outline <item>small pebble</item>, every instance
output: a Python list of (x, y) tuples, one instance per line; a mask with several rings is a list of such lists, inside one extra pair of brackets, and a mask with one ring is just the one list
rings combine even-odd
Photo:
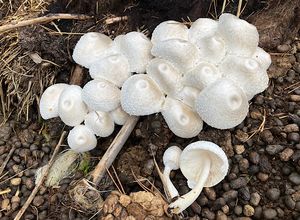
[(254, 151), (252, 151), (251, 153), (250, 151), (249, 158), (250, 162), (252, 162), (254, 164), (258, 164), (260, 160), (260, 157), (258, 153)]
[(300, 134), (295, 132), (291, 132), (293, 133), (289, 133), (288, 136), (288, 140), (295, 143), (299, 143), (300, 138)]
[(296, 62), (293, 67), (294, 70), (298, 73), (300, 73), (300, 63), (298, 62)]
[(259, 202), (260, 202), (261, 198), (260, 194), (256, 192), (255, 192), (253, 193), (252, 193), (250, 197), (252, 197), (250, 199), (250, 203), (255, 206), (258, 206)]
[(291, 196), (286, 196), (284, 200), (285, 203), (288, 208), (292, 210), (295, 208), (296, 203), (292, 198)]
[(238, 205), (236, 207), (235, 205), (234, 212), (236, 215), (241, 215), (243, 211), (242, 207)]
[(273, 135), (270, 130), (265, 130), (261, 132), (261, 137), (264, 142), (268, 144), (271, 144), (272, 143), (274, 139)]
[(250, 192), (248, 187), (244, 187), (238, 190), (239, 195), (241, 198), (242, 199), (246, 201), (249, 201), (251, 196), (250, 197)]
[(243, 209), (243, 214), (248, 217), (253, 216), (255, 211), (254, 212), (254, 208), (250, 205), (245, 205)]
[(280, 196), (280, 190), (276, 188), (272, 188), (268, 190), (266, 194), (266, 195), (269, 199), (273, 201), (277, 200)]
[(267, 153), (270, 155), (274, 155), (278, 153), (284, 149), (284, 146), (280, 145), (268, 145), (266, 148)]
[(296, 124), (289, 124), (284, 127), (284, 132), (290, 133), (293, 132), (298, 132), (299, 130), (299, 126)]
[(239, 167), (241, 172), (243, 173), (247, 173), (248, 171), (249, 165), (249, 161), (245, 158), (244, 158), (240, 160), (239, 163)]
[(265, 219), (274, 219), (277, 215), (277, 214), (276, 210), (275, 210), (271, 208), (266, 208), (268, 209), (263, 210), (263, 215)]
[(21, 180), (23, 179), (20, 178), (14, 178), (10, 180), (10, 182), (13, 186), (17, 186), (21, 184)]
[(257, 174), (257, 178), (261, 181), (264, 182), (268, 180), (269, 176), (270, 175), (260, 172)]
[(298, 173), (294, 172), (290, 174), (288, 178), (289, 178), (289, 179), (293, 184), (298, 185), (300, 184), (300, 175)]
[(209, 200), (216, 200), (216, 193), (214, 189), (210, 187), (205, 187), (204, 190), (203, 190), (205, 194)]
[(286, 161), (290, 160), (290, 159), (294, 152), (291, 148), (287, 148), (283, 150), (280, 154), (280, 158), (282, 161)]
[(33, 205), (38, 207), (42, 205), (44, 203), (44, 199), (43, 196), (39, 196), (39, 195), (35, 197), (33, 201)]
[(232, 180), (230, 184), (231, 188), (236, 189), (240, 189), (238, 188), (244, 187), (246, 186), (248, 182), (248, 178), (244, 177), (240, 177), (234, 180)]
[(277, 47), (277, 51), (281, 53), (285, 53), (291, 50), (291, 46), (287, 44), (281, 44), (283, 45), (278, 45)]
[(244, 145), (235, 145), (234, 148), (236, 153), (238, 154), (242, 154), (245, 150), (245, 149)]

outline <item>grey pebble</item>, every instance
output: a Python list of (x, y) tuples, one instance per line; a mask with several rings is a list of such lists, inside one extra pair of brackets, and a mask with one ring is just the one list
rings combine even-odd
[(292, 198), (291, 196), (286, 196), (284, 200), (285, 204), (286, 204), (287, 208), (291, 209), (291, 210), (295, 208), (296, 203)]
[(243, 208), (241, 206), (237, 205), (234, 209), (234, 213), (237, 215), (241, 215), (243, 210)]
[(266, 208), (268, 209), (263, 210), (263, 215), (265, 219), (274, 219), (277, 215), (277, 214), (276, 210), (275, 210), (271, 208)]
[(252, 162), (254, 164), (258, 164), (260, 160), (260, 156), (257, 152), (253, 151), (251, 153), (250, 151), (249, 158), (250, 162)]
[(280, 145), (268, 145), (266, 148), (267, 153), (270, 155), (274, 155), (278, 153), (284, 149), (284, 146)]
[(252, 193), (251, 194), (250, 203), (254, 206), (258, 206), (259, 202), (260, 202), (261, 198), (260, 194), (256, 192)]
[(291, 50), (291, 46), (287, 44), (281, 44), (283, 45), (278, 45), (277, 47), (277, 51), (281, 53), (283, 53), (287, 52)]
[(248, 187), (244, 187), (238, 190), (238, 194), (243, 200), (248, 201), (250, 200), (251, 196), (250, 197), (250, 192)]
[(266, 196), (271, 200), (273, 201), (277, 200), (280, 196), (280, 190), (276, 188), (272, 188), (270, 189), (266, 192)]
[(299, 185), (300, 183), (300, 175), (298, 173), (294, 172), (290, 174), (288, 178), (289, 178), (290, 181), (296, 185)]
[(248, 178), (244, 177), (240, 177), (234, 180), (232, 180), (230, 184), (231, 188), (236, 189), (240, 189), (238, 188), (244, 187), (246, 186), (248, 182)]
[(300, 134), (295, 132), (291, 132), (293, 133), (289, 133), (288, 136), (288, 140), (295, 143), (299, 143), (300, 138)]
[(39, 195), (35, 197), (33, 201), (33, 205), (38, 207), (42, 205), (44, 203), (44, 199), (43, 196), (39, 196)]
[(238, 191), (234, 190), (230, 190), (226, 192), (222, 195), (226, 202), (236, 199), (238, 195)]

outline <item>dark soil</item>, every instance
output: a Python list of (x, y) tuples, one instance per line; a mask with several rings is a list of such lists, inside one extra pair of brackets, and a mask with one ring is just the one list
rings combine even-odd
[[(205, 189), (195, 203), (183, 213), (185, 219), (216, 219), (221, 220), (238, 219), (242, 220), (255, 219), (300, 219), (300, 138), (299, 133), (300, 117), (300, 43), (292, 35), (285, 38), (286, 42), (282, 42), (280, 46), (268, 50), (272, 55), (273, 63), (268, 72), (271, 79), (268, 89), (252, 99), (248, 116), (238, 127), (228, 130), (218, 130), (205, 125), (202, 132), (194, 139), (184, 139), (174, 136), (168, 128), (160, 114), (141, 118), (126, 144), (114, 164), (125, 191), (129, 193), (141, 190), (134, 176), (147, 178), (149, 182), (143, 182), (148, 188), (151, 181), (163, 193), (162, 185), (154, 165), (153, 156), (162, 169), (162, 154), (169, 145), (175, 144), (183, 148), (192, 142), (199, 140), (208, 140), (220, 145), (229, 157), (230, 169), (224, 181), (214, 187)], [(72, 1), (54, 1), (48, 8), (50, 12), (82, 13), (95, 16), (95, 19), (86, 21), (55, 21), (61, 32), (71, 33), (61, 36), (52, 24), (48, 24), (20, 29), (19, 44), (24, 51), (37, 53), (44, 59), (50, 60), (61, 66), (54, 69), (56, 82), (69, 82), (70, 74), (75, 65), (71, 58), (72, 50), (80, 35), (72, 33), (84, 33), (88, 31), (98, 31), (114, 37), (120, 34), (139, 29), (150, 34), (156, 25), (162, 21), (171, 19), (181, 21), (194, 20), (199, 17), (209, 17), (214, 10), (210, 6), (210, 0), (162, 1), (143, 0), (134, 2), (117, 0), (111, 1), (90, 1), (86, 0)], [(16, 148), (0, 178), (0, 193), (9, 188), (10, 192), (0, 194), (0, 220), (12, 219), (24, 203), (34, 187), (34, 176), (36, 169), (46, 164), (50, 158), (64, 126), (58, 118), (41, 122), (36, 112), (37, 106), (32, 105), (29, 121), (22, 119), (18, 122), (11, 119), (0, 128), (0, 166), (12, 148)], [(50, 189), (45, 187), (42, 188), (24, 215), (24, 219), (90, 219), (94, 214), (82, 210), (71, 199), (68, 192), (74, 185), (85, 174), (79, 170), (75, 175), (62, 181), (59, 188)], [(110, 137), (98, 140), (98, 149), (91, 152), (92, 157), (90, 168), (91, 170), (112, 141), (119, 128)], [(180, 171), (172, 172), (172, 180), (181, 195), (189, 191), (185, 179)], [(242, 15), (245, 18), (265, 7), (265, 1), (250, 0)], [(106, 175), (99, 187), (105, 199), (110, 191), (116, 189), (111, 179)], [(128, 16), (128, 20), (109, 25), (103, 25), (103, 19), (112, 16)], [(237, 4), (231, 4), (225, 11), (236, 13)], [(217, 1), (216, 9), (219, 14), (223, 1)], [(84, 84), (90, 77), (85, 73)], [(92, 219), (101, 218), (101, 212)], [(45, 67), (37, 66), (38, 71)]]

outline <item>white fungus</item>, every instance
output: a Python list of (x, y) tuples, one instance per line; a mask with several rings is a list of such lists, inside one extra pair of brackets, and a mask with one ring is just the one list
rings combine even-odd
[(92, 130), (95, 135), (102, 137), (107, 137), (113, 133), (114, 129), (114, 122), (108, 113), (99, 111), (94, 111), (87, 114), (84, 121), (85, 126), (86, 126)]
[(110, 115), (114, 122), (115, 123), (118, 125), (124, 125), (127, 120), (129, 116), (121, 107), (120, 105), (118, 108), (110, 112)]
[(218, 26), (218, 22), (215, 20), (207, 18), (200, 18), (195, 21), (192, 24), (189, 30), (188, 37), (189, 41), (197, 46), (199, 41), (200, 43), (203, 38), (208, 38), (214, 36), (217, 30)]
[(84, 152), (89, 151), (95, 148), (97, 144), (97, 140), (91, 129), (84, 125), (77, 125), (70, 131), (68, 136), (67, 139), (68, 144), (70, 148), (77, 152)]

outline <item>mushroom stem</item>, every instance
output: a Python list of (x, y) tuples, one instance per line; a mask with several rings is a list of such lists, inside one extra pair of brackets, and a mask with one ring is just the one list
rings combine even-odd
[(178, 192), (174, 185), (173, 184), (170, 179), (170, 174), (171, 170), (170, 167), (165, 167), (163, 174), (165, 181), (166, 185), (165, 185), (169, 194), (170, 194), (171, 199), (176, 197), (179, 196)]
[(211, 162), (209, 158), (208, 158), (203, 161), (203, 168), (201, 172), (200, 171), (199, 179), (197, 183), (193, 189), (184, 195), (179, 197), (176, 201), (170, 204), (169, 207), (170, 208), (172, 213), (178, 214), (184, 210), (188, 207), (197, 199), (200, 194), (209, 175), (211, 164)]

